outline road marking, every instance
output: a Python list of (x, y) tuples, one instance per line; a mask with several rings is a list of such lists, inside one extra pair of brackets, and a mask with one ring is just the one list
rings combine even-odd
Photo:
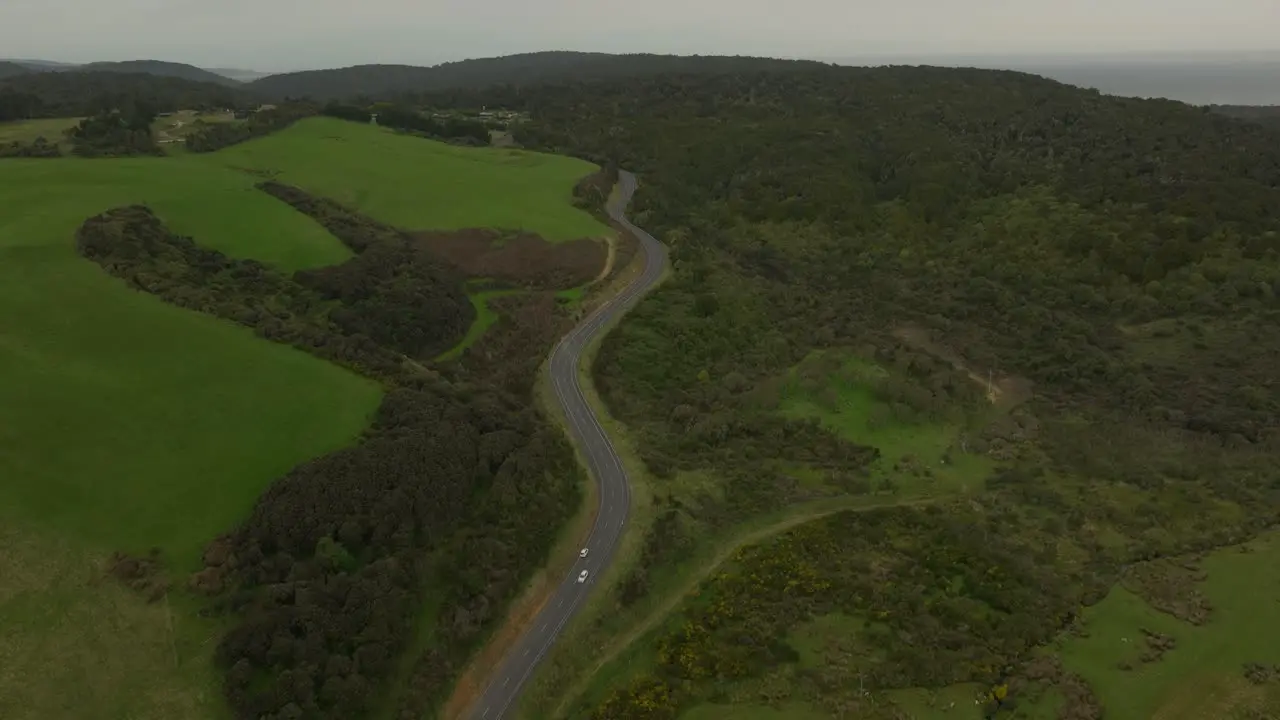
[(530, 649), (528, 648), (526, 648), (523, 654), (523, 657), (527, 657), (529, 655), (530, 651)]
[(504, 680), (503, 684), (503, 688), (507, 687), (510, 681), (510, 676), (508, 675)]
[(564, 603), (564, 599), (562, 597), (558, 603), (557, 602), (557, 607), (562, 607)]
[(491, 709), (491, 708), (486, 707), (483, 712), (482, 719), (483, 720), (483, 718), (487, 718)]
[(540, 628), (539, 632), (545, 631), (546, 628), (548, 623), (544, 622)]

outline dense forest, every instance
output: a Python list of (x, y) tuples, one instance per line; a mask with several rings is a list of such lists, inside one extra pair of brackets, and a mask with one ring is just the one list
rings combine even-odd
[[(318, 220), (356, 254), (344, 264), (285, 275), (250, 260), (234, 260), (175, 235), (145, 206), (119, 208), (87, 220), (77, 235), (80, 253), (132, 286), (176, 304), (245, 325), (266, 338), (295, 346), (381, 381), (387, 392), (373, 424), (359, 444), (303, 464), (275, 482), (258, 501), (247, 521), (207, 546), (204, 569), (191, 578), (192, 588), (211, 597), (208, 612), (229, 616), (230, 628), (216, 650), (226, 695), (236, 716), (245, 720), (361, 717), (377, 706), (407, 720), (431, 711), (527, 577), (544, 558), (557, 530), (578, 505), (579, 472), (567, 441), (529, 402), (536, 366), (560, 330), (553, 301), (542, 313), (512, 312), (516, 321), (500, 323), (455, 366), (429, 370), (430, 358), (457, 342), (475, 317), (461, 278), (416, 238), (292, 187), (268, 182), (259, 188)], [(434, 641), (418, 655), (405, 657), (420, 622), (429, 623)], [(392, 674), (401, 666), (409, 673), (399, 690), (391, 688)], [(434, 612), (422, 620), (428, 597)]]
[(1213, 112), (1227, 116), (1280, 127), (1280, 106), (1249, 106), (1227, 105), (1214, 105), (1209, 107)]
[[(789, 495), (785, 478), (761, 460), (787, 449), (824, 447), (819, 427), (792, 439), (768, 395), (777, 378), (816, 349), (847, 349), (918, 378), (900, 402), (927, 408), (947, 396), (935, 381), (946, 357), (1035, 389), (1007, 418), (974, 432), (973, 444), (999, 442), (998, 467), (977, 502), (955, 502), (939, 513), (903, 508), (803, 529), (746, 559), (753, 586), (717, 579), (681, 631), (659, 641), (661, 662), (595, 710), (595, 717), (669, 717), (716, 692), (714, 679), (756, 677), (787, 661), (775, 638), (822, 610), (892, 618), (859, 661), (871, 690), (977, 681), (995, 683), (1029, 672), (1073, 698), (1062, 717), (1095, 717), (1096, 707), (1076, 677), (1018, 663), (1074, 619), (1078, 604), (1095, 601), (1131, 562), (1236, 542), (1280, 519), (1280, 370), (1272, 360), (1280, 341), (1280, 132), (1174, 102), (1109, 97), (1021, 73), (929, 68), (797, 68), (788, 72), (696, 75), (427, 96), (529, 111), (533, 120), (517, 132), (522, 144), (625, 166), (643, 177), (635, 220), (669, 243), (676, 273), (604, 342), (595, 372), (611, 410), (640, 434), (642, 456), (662, 492), (681, 470), (723, 475), (733, 492), (682, 508), (651, 531), (647, 563), (669, 562), (689, 541), (681, 526), (744, 517)], [(828, 564), (799, 601), (788, 568), (796, 542), (834, 556), (881, 557), (884, 562)], [(944, 556), (958, 572), (1002, 572), (1001, 595), (982, 580), (957, 584), (938, 564)], [(864, 456), (838, 450), (823, 462), (856, 471)]]

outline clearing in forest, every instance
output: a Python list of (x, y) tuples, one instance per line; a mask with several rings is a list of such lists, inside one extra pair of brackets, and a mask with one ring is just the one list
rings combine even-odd
[[(991, 459), (969, 450), (962, 434), (983, 416), (973, 410), (981, 406), (974, 397), (974, 388), (955, 378), (947, 390), (936, 388), (929, 390), (903, 372), (893, 372), (869, 359), (838, 350), (814, 351), (789, 373), (781, 392), (779, 410), (790, 417), (813, 417), (847, 440), (879, 449), (880, 457), (872, 468), (872, 489), (925, 493), (980, 490), (983, 481), (993, 468)], [(957, 395), (960, 403), (954, 402), (947, 392)]]

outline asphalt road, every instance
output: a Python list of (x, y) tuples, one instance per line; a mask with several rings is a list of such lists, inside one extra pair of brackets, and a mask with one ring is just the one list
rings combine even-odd
[[(490, 684), (472, 710), (473, 720), (497, 720), (505, 716), (527, 680), (612, 559), (626, 521), (631, 499), (626, 471), (609, 438), (583, 395), (578, 370), (582, 353), (612, 320), (620, 316), (663, 275), (667, 250), (649, 234), (630, 223), (623, 214), (637, 186), (634, 175), (620, 171), (620, 191), (608, 208), (609, 215), (637, 237), (646, 262), (642, 273), (620, 293), (587, 317), (555, 346), (550, 357), (549, 370), (554, 394), (565, 415), (574, 443), (587, 459), (591, 475), (597, 484), (600, 505), (586, 545), (589, 556), (578, 560), (521, 638), (504, 659)], [(590, 571), (584, 584), (576, 581), (583, 569)]]

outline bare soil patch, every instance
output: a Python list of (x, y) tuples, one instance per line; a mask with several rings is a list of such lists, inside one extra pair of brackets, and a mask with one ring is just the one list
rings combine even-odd
[(532, 233), (476, 228), (453, 231), (423, 231), (412, 234), (431, 253), (468, 276), (488, 278), (531, 289), (543, 290), (576, 287), (593, 281), (606, 265), (608, 249), (604, 241), (586, 238), (560, 243), (551, 243)]

